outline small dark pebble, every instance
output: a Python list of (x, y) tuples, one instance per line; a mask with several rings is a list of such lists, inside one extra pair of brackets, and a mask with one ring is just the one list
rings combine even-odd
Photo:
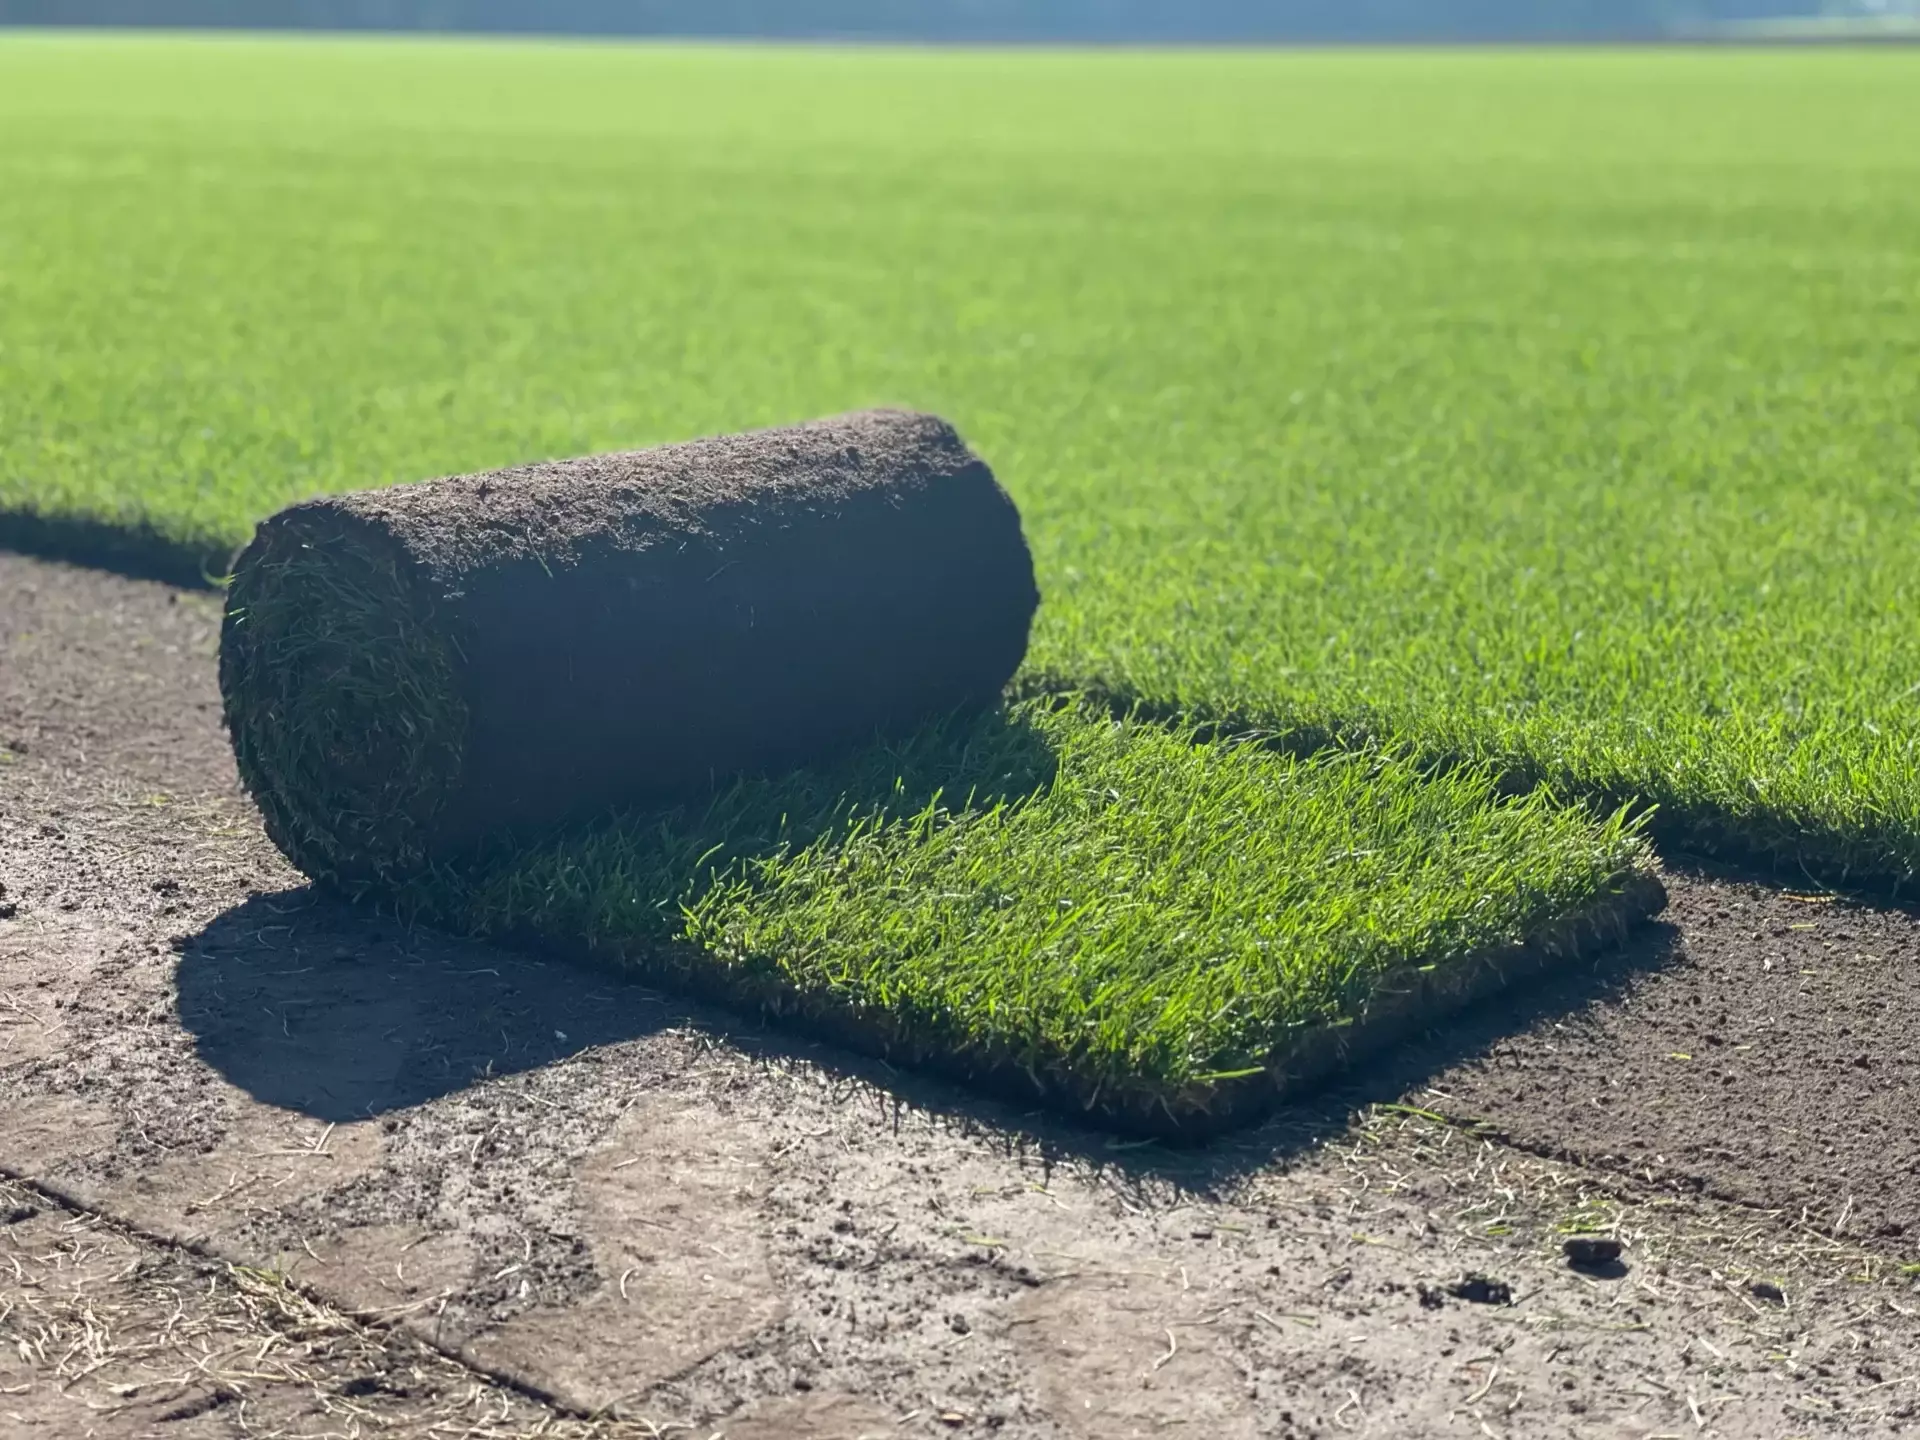
[(1619, 1260), (1623, 1245), (1616, 1239), (1599, 1236), (1572, 1236), (1563, 1241), (1563, 1251), (1569, 1263), (1576, 1268), (1586, 1269), (1607, 1266)]
[(1768, 1281), (1756, 1280), (1749, 1283), (1748, 1290), (1755, 1297), (1769, 1303), (1784, 1305), (1786, 1298), (1780, 1287)]
[(1512, 1303), (1512, 1289), (1507, 1283), (1478, 1273), (1469, 1272), (1459, 1281), (1446, 1286), (1448, 1294), (1473, 1303), (1507, 1305)]
[(18, 911), (18, 905), (13, 902), (0, 903), (0, 920), (10, 920), (16, 918)]

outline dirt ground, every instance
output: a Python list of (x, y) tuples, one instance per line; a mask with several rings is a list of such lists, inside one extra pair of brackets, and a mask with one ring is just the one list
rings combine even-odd
[[(1123, 1144), (587, 970), (399, 928), (311, 893), (274, 853), (235, 787), (213, 687), (217, 610), (208, 595), (0, 554), (0, 1214), (0, 1436), (260, 1435), (833, 1437), (1859, 1436), (1920, 1430), (1920, 1054), (1920, 926), (1910, 914), (1669, 864), (1670, 910), (1623, 953), (1483, 1010), (1334, 1094), (1199, 1151)], [(1620, 1261), (1581, 1271), (1561, 1250), (1576, 1229), (1622, 1241)]]

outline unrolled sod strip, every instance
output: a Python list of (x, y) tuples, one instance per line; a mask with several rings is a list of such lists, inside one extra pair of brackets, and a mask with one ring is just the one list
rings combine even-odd
[(727, 774), (789, 766), (937, 714), (993, 702), (1022, 659), (1039, 594), (1016, 509), (987, 467), (939, 418), (877, 410), (792, 427), (326, 497), (288, 508), (264, 522), (235, 560), (222, 636), (220, 679), (238, 766), (277, 846), (308, 875), (353, 889), (398, 881), (491, 835), (693, 790)]

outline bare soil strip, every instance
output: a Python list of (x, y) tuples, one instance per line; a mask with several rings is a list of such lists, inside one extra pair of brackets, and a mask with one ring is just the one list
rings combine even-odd
[[(1894, 1434), (1920, 1423), (1920, 1314), (1915, 1252), (1912, 1018), (1920, 935), (1908, 915), (1671, 870), (1668, 926), (1629, 952), (1481, 1010), (1350, 1091), (1198, 1152), (1125, 1146), (585, 970), (385, 925), (309, 892), (277, 858), (236, 790), (215, 704), (211, 597), (0, 555), (0, 884), (0, 1174), (0, 1435), (147, 1434), (175, 1409), (164, 1434), (516, 1434), (550, 1422), (735, 1437), (930, 1434), (1085, 1436)], [(1582, 1273), (1560, 1249), (1574, 1230), (1622, 1240), (1623, 1263)]]
[(1800, 1215), (1830, 1233), (1869, 1240), (1912, 1263), (1920, 1257), (1920, 1090), (1920, 927), (1912, 914), (1811, 891), (1784, 891), (1696, 870), (1669, 884), (1667, 968), (1630, 975), (1612, 1000), (1496, 1042), (1481, 1056), (1438, 1079), (1426, 1103), (1451, 1115), (1486, 1117), (1515, 1143), (1625, 1174), (1676, 1193), (1700, 1193)]

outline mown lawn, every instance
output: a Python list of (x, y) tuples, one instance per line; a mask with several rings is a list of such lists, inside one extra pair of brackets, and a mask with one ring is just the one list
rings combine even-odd
[[(714, 957), (772, 954), (899, 1008), (888, 965), (939, 973), (953, 954), (1024, 977), (1042, 902), (942, 919), (928, 897), (1025, 874), (1064, 913), (1109, 836), (1132, 894), (1194, 924), (1088, 917), (1049, 959), (1127, 1039), (1113, 1054), (1184, 1056), (1165, 1080), (1243, 1066), (1311, 1013), (1359, 1014), (1366, 982), (1245, 1028), (1246, 1003), (1174, 1040), (1094, 980), (1172, 966), (1205, 993), (1269, 924), (1292, 972), (1375, 975), (1373, 956), (1440, 963), (1605, 896), (1633, 838), (1600, 818), (1635, 800), (1667, 842), (1767, 855), (1821, 878), (1900, 882), (1920, 864), (1920, 633), (1913, 624), (1920, 485), (1920, 52), (1810, 51), (1070, 54), (12, 35), (0, 40), (0, 539), (123, 551), (120, 563), (214, 571), (257, 516), (299, 495), (896, 403), (941, 411), (989, 458), (1024, 510), (1046, 600), (1022, 686), (1258, 728), (1297, 752), (1333, 739), (1374, 759), (1190, 752), (1082, 711), (1049, 712), (1056, 779), (1006, 807), (838, 840), (830, 866), (810, 847), (726, 849), (761, 820), (714, 835), (739, 867), (686, 889), (639, 864), (632, 899), (688, 898), (676, 935)], [(1300, 881), (1318, 820), (1294, 837), (1293, 784), (1372, 816), (1395, 883), (1431, 887), (1388, 924), (1372, 871)], [(1152, 856), (1269, 821), (1204, 904)], [(1156, 791), (1152, 838), (1093, 806), (1101, 763), (1195, 796), (1190, 814)], [(1000, 1000), (983, 990), (940, 1022), (990, 1031)], [(543, 912), (610, 928), (604, 889)], [(1463, 882), (1487, 898), (1467, 929), (1441, 901)], [(1456, 843), (1485, 867), (1447, 871)]]

